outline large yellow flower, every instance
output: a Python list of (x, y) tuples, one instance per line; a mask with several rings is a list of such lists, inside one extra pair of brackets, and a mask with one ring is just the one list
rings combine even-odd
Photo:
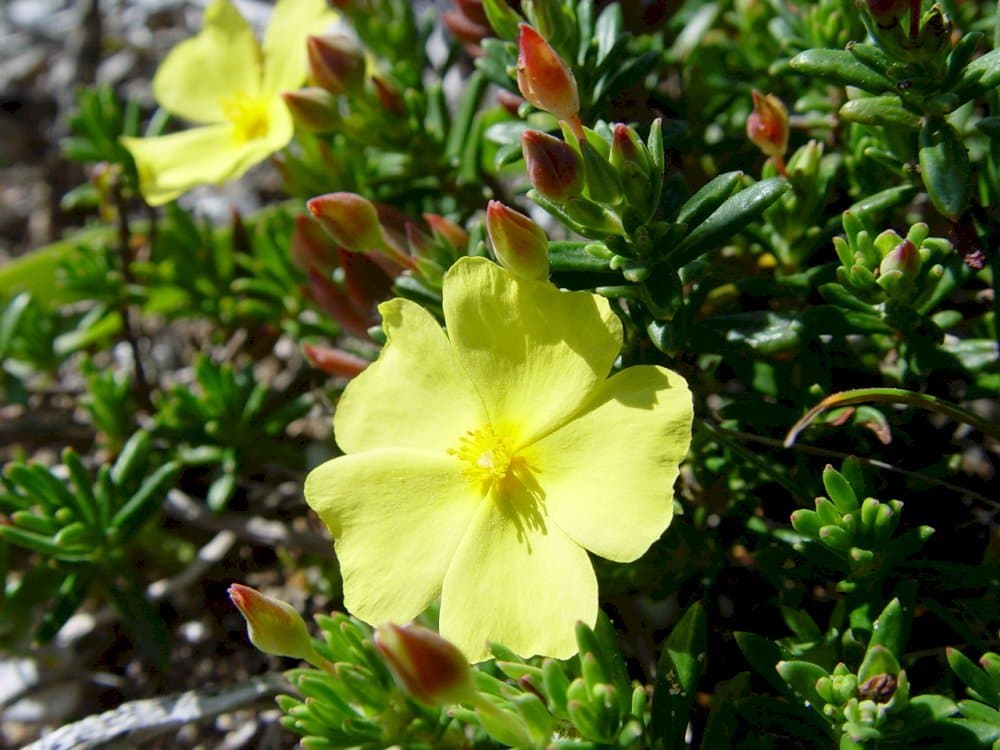
[(216, 0), (205, 10), (203, 31), (173, 48), (157, 71), (153, 81), (154, 96), (164, 110), (202, 126), (160, 137), (121, 139), (136, 161), (142, 194), (151, 205), (162, 205), (197, 185), (218, 183), (240, 177), (246, 170), (289, 143), (293, 133), (293, 122), (280, 94), (303, 84), (307, 71), (306, 36), (321, 32), (336, 19), (324, 0), (280, 0), (275, 7), (261, 47), (247, 22), (228, 0)]
[(598, 604), (597, 582), (587, 551), (621, 563), (637, 559), (660, 536), (672, 518), (672, 486), (690, 442), (692, 398), (681, 376), (659, 366), (635, 366), (606, 378), (622, 344), (622, 325), (605, 298), (585, 292), (561, 292), (548, 282), (517, 278), (483, 258), (464, 258), (445, 275), (443, 295), (447, 332), (418, 304), (397, 298), (380, 306), (388, 342), (377, 361), (348, 385), (334, 416), (335, 437), (345, 454), (316, 468), (306, 479), (305, 498), (331, 530), (342, 570), (346, 608), (368, 623), (410, 620), (441, 595), (440, 631), (475, 662), (487, 658), (486, 640), (499, 641), (524, 656), (538, 654), (564, 658), (575, 653), (574, 624), (578, 620), (594, 625)]

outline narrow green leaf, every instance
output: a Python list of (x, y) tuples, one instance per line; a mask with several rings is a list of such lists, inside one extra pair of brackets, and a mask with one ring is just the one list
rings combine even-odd
[(836, 84), (857, 87), (873, 93), (880, 93), (894, 90), (895, 86), (892, 81), (861, 62), (853, 55), (845, 50), (821, 49), (811, 49), (800, 53), (790, 60), (790, 64), (793, 69), (803, 74)]
[(770, 178), (757, 183), (731, 196), (703, 222), (683, 239), (675, 248), (668, 252), (667, 258), (677, 269), (716, 247), (739, 232), (762, 214), (764, 210), (791, 188), (791, 184), (781, 178)]
[(742, 179), (744, 172), (734, 171), (718, 175), (703, 186), (682, 205), (675, 219), (676, 223), (682, 223), (692, 228), (697, 226), (722, 205), (724, 201), (732, 195)]
[(41, 621), (35, 633), (36, 639), (43, 644), (52, 640), (61, 628), (76, 611), (84, 601), (93, 577), (92, 571), (88, 569), (83, 571), (75, 571), (67, 575), (61, 584), (55, 597)]
[(119, 508), (111, 520), (110, 528), (115, 529), (120, 538), (128, 538), (158, 509), (163, 496), (176, 477), (181, 464), (172, 461), (162, 466), (153, 474), (147, 478), (133, 496)]
[(826, 702), (816, 690), (816, 684), (819, 679), (829, 676), (828, 672), (818, 665), (805, 661), (794, 660), (779, 662), (775, 667), (776, 671), (793, 690), (819, 710)]
[(953, 671), (969, 689), (973, 690), (984, 700), (994, 706), (1000, 707), (1000, 684), (992, 679), (989, 674), (979, 667), (958, 650), (954, 648), (947, 648), (946, 654), (949, 665)]
[(707, 643), (707, 620), (701, 602), (695, 602), (678, 621), (665, 641), (658, 665), (651, 710), (650, 738), (652, 744), (661, 743), (662, 750), (672, 750), (684, 747), (684, 736), (696, 689), (704, 669)]
[(870, 125), (875, 125), (904, 130), (916, 130), (920, 125), (920, 117), (916, 114), (903, 107), (898, 96), (890, 95), (868, 97), (850, 100), (840, 107), (838, 115), (842, 120)]
[(828, 464), (823, 471), (823, 482), (828, 495), (833, 502), (839, 512), (843, 515), (854, 513), (860, 509), (860, 504), (853, 490), (845, 477)]

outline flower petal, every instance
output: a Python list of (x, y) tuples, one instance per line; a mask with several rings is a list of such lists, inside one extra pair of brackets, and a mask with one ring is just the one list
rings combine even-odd
[(388, 341), (378, 359), (350, 383), (337, 406), (334, 421), (335, 439), (345, 453), (390, 447), (445, 451), (455, 448), (461, 435), (485, 422), (482, 404), (468, 383), (445, 333), (431, 314), (414, 302), (394, 298), (379, 307)]
[(459, 461), (450, 456), (389, 449), (339, 457), (322, 464), (308, 475), (305, 485), (306, 502), (321, 516), (333, 537), (343, 579), (345, 606), (352, 614), (372, 624), (388, 621), (404, 622), (417, 616), (440, 592), (445, 573), (457, 547), (472, 520), (479, 501), (460, 472)]
[(202, 31), (173, 48), (158, 69), (152, 84), (155, 98), (162, 107), (173, 114), (199, 124), (220, 123), (225, 120), (222, 101), (239, 93), (254, 95), (258, 93), (261, 79), (260, 50), (252, 29), (236, 8), (227, 0), (215, 0), (205, 11)]
[[(529, 463), (537, 468), (535, 478), (543, 490), (549, 517), (575, 541), (597, 555), (623, 563), (638, 559), (669, 525), (673, 512), (673, 485), (691, 440), (692, 398), (684, 379), (663, 367), (637, 366), (625, 369), (603, 383), (585, 412), (524, 451)], [(620, 440), (608, 439), (611, 434), (622, 436)]]
[(264, 65), (262, 92), (277, 94), (285, 90), (298, 88), (305, 80), (307, 69), (306, 37), (311, 34), (320, 34), (337, 20), (338, 15), (330, 10), (326, 0), (279, 0), (273, 11), (266, 31), (263, 45)]
[(565, 659), (576, 653), (575, 624), (580, 619), (592, 626), (596, 620), (598, 588), (595, 575), (586, 551), (566, 536), (558, 526), (545, 518), (543, 507), (532, 514), (515, 514), (510, 508), (535, 501), (526, 496), (505, 499), (489, 496), (481, 501), (474, 520), (460, 544), (444, 579), (440, 617), (440, 633), (455, 644), (474, 662), (489, 658), (486, 641), (498, 641), (523, 656), (538, 654)]
[(134, 158), (140, 178), (140, 189), (149, 205), (161, 205), (175, 199), (188, 190), (199, 185), (219, 183), (240, 177), (252, 166), (287, 144), (293, 134), (290, 117), (278, 98), (271, 108), (268, 131), (264, 137), (242, 142), (238, 142), (230, 125), (209, 125), (154, 138), (138, 138), (122, 137), (122, 142)]
[(605, 298), (585, 292), (561, 292), (550, 283), (517, 278), (484, 258), (462, 258), (449, 271), (444, 280), (443, 300), (449, 336), (466, 373), (481, 397), (491, 419), (513, 433), (522, 445), (559, 426), (576, 411), (606, 376), (619, 351), (622, 339), (622, 325)]

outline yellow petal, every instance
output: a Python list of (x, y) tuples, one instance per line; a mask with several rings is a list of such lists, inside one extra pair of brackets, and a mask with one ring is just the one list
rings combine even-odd
[(474, 520), (460, 544), (444, 579), (440, 617), (440, 633), (455, 644), (474, 662), (489, 658), (486, 641), (497, 641), (525, 657), (536, 654), (565, 659), (577, 652), (574, 629), (578, 619), (593, 626), (597, 615), (597, 581), (587, 553), (543, 515), (544, 507), (533, 508), (535, 512), (516, 515), (510, 508), (531, 499), (517, 496), (505, 501), (491, 497), (481, 501)]
[(153, 81), (153, 92), (158, 103), (169, 112), (198, 124), (219, 123), (224, 120), (223, 100), (239, 94), (258, 95), (261, 79), (260, 48), (250, 26), (228, 0), (215, 0), (205, 11), (202, 31), (172, 49), (158, 69)]
[(622, 343), (622, 327), (605, 298), (585, 292), (560, 292), (551, 283), (517, 278), (484, 258), (462, 258), (449, 271), (445, 277), (443, 295), (448, 332), (465, 372), (481, 397), (491, 419), (513, 433), (521, 445), (564, 423), (607, 375)]
[(378, 450), (336, 458), (317, 467), (307, 476), (304, 497), (325, 523), (333, 536), (343, 579), (345, 606), (352, 614), (372, 624), (388, 621), (404, 622), (417, 616), (440, 592), (447, 567), (479, 504), (460, 472), (459, 461), (449, 456), (406, 450)]
[(140, 189), (149, 205), (161, 205), (173, 200), (191, 188), (206, 184), (215, 184), (240, 177), (252, 166), (287, 144), (292, 134), (292, 126), (290, 118), (280, 99), (274, 102), (269, 118), (269, 128), (263, 137), (245, 141), (238, 140), (231, 125), (209, 125), (154, 138), (122, 138), (122, 142), (134, 158), (140, 178)]
[(347, 453), (386, 447), (408, 448), (444, 451), (455, 448), (464, 432), (482, 425), (482, 405), (463, 375), (447, 336), (430, 313), (415, 303), (401, 299), (394, 299), (379, 306), (388, 340), (377, 361), (349, 384), (337, 407), (334, 419), (334, 432), (338, 445)]
[(276, 94), (282, 91), (299, 87), (305, 79), (307, 68), (306, 36), (314, 34), (320, 34), (337, 20), (338, 15), (330, 10), (326, 0), (279, 0), (274, 9), (266, 31), (263, 45), (264, 67), (262, 91)]
[(587, 411), (524, 451), (529, 463), (537, 467), (536, 478), (543, 490), (550, 518), (572, 539), (602, 557), (625, 563), (640, 557), (668, 526), (673, 514), (673, 485), (690, 443), (693, 414), (691, 395), (682, 377), (662, 367), (636, 366), (621, 371), (603, 384), (590, 403)]

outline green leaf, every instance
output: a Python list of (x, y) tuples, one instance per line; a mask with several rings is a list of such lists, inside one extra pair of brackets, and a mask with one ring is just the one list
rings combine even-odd
[(490, 25), (496, 32), (499, 37), (508, 40), (516, 40), (518, 35), (518, 26), (523, 20), (510, 6), (505, 0), (483, 0), (482, 5)]
[(873, 677), (882, 674), (888, 674), (894, 677), (899, 674), (900, 666), (895, 656), (885, 646), (874, 644), (869, 646), (858, 672), (858, 681), (863, 683)]
[(703, 186), (682, 205), (674, 221), (693, 227), (697, 226), (722, 205), (725, 200), (733, 194), (743, 177), (744, 172), (734, 171), (718, 175)]
[(885, 648), (896, 657), (901, 657), (908, 637), (909, 617), (898, 598), (893, 598), (886, 606), (873, 624), (869, 649), (876, 646), (881, 646)]
[(675, 248), (668, 252), (667, 257), (675, 267), (679, 268), (720, 245), (737, 233), (762, 214), (765, 209), (777, 200), (791, 188), (791, 184), (781, 178), (770, 178), (757, 183), (731, 196), (703, 222), (686, 236)]
[(707, 622), (702, 602), (694, 602), (675, 625), (665, 642), (658, 665), (651, 710), (650, 739), (653, 744), (661, 741), (663, 750), (671, 750), (684, 747), (684, 736), (697, 685), (704, 670), (707, 644)]
[(811, 49), (800, 53), (790, 60), (791, 67), (798, 72), (833, 83), (846, 86), (854, 86), (876, 94), (896, 90), (892, 81), (861, 62), (852, 54), (844, 50), (822, 49)]
[(860, 504), (853, 490), (845, 477), (828, 464), (825, 468), (823, 474), (823, 482), (828, 495), (833, 502), (839, 512), (843, 515), (856, 512), (860, 509)]
[(968, 153), (957, 132), (951, 124), (942, 119), (929, 119), (921, 129), (920, 138), (919, 160), (922, 179), (933, 204), (940, 213), (954, 221), (965, 211), (971, 198), (973, 182)]
[(949, 665), (954, 673), (958, 676), (970, 691), (974, 691), (985, 702), (996, 707), (1000, 707), (1000, 683), (992, 679), (989, 674), (980, 668), (957, 649), (947, 648), (946, 654)]
[(904, 130), (916, 130), (920, 124), (920, 117), (903, 107), (898, 96), (892, 95), (868, 97), (847, 101), (839, 110), (838, 115), (842, 120), (870, 125), (875, 125)]
[(85, 599), (93, 577), (93, 572), (89, 569), (69, 573), (60, 585), (56, 595), (39, 625), (35, 633), (36, 639), (43, 644), (52, 640), (61, 628), (77, 610)]
[(818, 710), (824, 705), (825, 701), (816, 689), (816, 683), (822, 678), (829, 676), (828, 672), (820, 666), (806, 661), (793, 660), (779, 662), (775, 667), (776, 671), (789, 686)]
[(163, 496), (173, 483), (181, 465), (177, 462), (171, 461), (161, 467), (153, 474), (147, 478), (133, 496), (122, 505), (111, 520), (110, 527), (116, 530), (120, 538), (129, 538), (159, 507)]

